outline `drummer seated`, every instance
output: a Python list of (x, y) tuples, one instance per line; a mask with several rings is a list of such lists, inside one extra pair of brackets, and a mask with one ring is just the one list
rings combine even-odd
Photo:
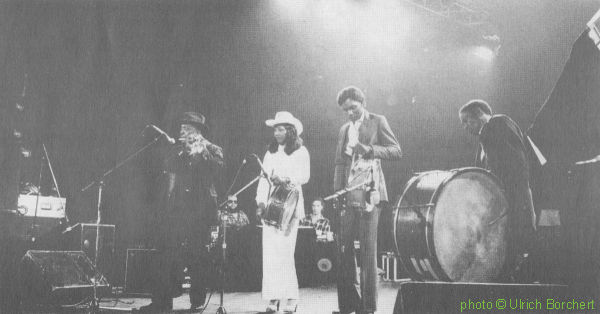
[(333, 241), (332, 233), (330, 229), (330, 223), (328, 219), (322, 215), (324, 200), (320, 199), (315, 199), (312, 203), (312, 213), (301, 220), (300, 225), (303, 226), (310, 226), (314, 228), (317, 236), (317, 241), (322, 242), (329, 242)]
[(226, 204), (225, 209), (221, 209), (217, 212), (221, 221), (226, 223), (227, 226), (238, 230), (245, 226), (249, 224), (249, 219), (245, 212), (238, 207), (238, 202), (237, 197), (233, 196), (229, 196)]

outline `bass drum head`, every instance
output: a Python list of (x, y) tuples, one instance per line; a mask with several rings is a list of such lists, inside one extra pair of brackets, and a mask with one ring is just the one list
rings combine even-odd
[(458, 172), (437, 191), (437, 199), (435, 209), (435, 218), (433, 224), (433, 240), (436, 255), (440, 265), (451, 281), (472, 282), (491, 282), (499, 276), (505, 260), (506, 254), (507, 213), (508, 204), (502, 189), (494, 178), (485, 171), (465, 170)]

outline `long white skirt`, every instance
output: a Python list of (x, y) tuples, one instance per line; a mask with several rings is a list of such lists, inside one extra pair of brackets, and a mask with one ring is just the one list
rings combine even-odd
[(296, 272), (294, 256), (299, 223), (295, 222), (289, 235), (285, 236), (283, 232), (271, 226), (263, 225), (262, 236), (263, 260), (262, 298), (265, 300), (288, 299), (299, 299), (298, 281)]

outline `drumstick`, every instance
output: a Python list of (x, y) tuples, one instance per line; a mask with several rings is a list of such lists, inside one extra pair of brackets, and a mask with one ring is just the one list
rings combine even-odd
[(266, 178), (270, 186), (272, 185), (270, 177), (264, 167), (258, 155), (254, 154), (251, 155), (254, 157), (255, 157), (260, 167), (264, 177)]
[[(235, 193), (232, 196), (238, 197), (236, 196), (239, 194), (248, 188), (261, 178), (262, 177), (258, 176), (255, 178), (239, 190)], [(225, 205), (229, 200), (228, 199), (219, 205), (219, 208)]]

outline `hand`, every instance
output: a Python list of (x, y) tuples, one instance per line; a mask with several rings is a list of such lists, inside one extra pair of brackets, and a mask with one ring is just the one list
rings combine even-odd
[(287, 226), (283, 226), (285, 227), (284, 233), (284, 237), (285, 235), (286, 237), (290, 235), (293, 228), (294, 224), (296, 224), (298, 220), (297, 218), (293, 218), (289, 223)]
[(278, 185), (288, 184), (290, 183), (290, 179), (286, 177), (280, 177), (276, 175), (274, 175), (271, 179), (271, 182), (272, 180), (273, 184)]
[(208, 156), (208, 151), (206, 146), (208, 142), (204, 141), (197, 141), (191, 146), (190, 150), (190, 154), (193, 155), (200, 155), (204, 157), (206, 160), (207, 154)]
[(357, 143), (354, 148), (354, 152), (356, 153), (364, 156), (370, 154), (373, 150), (371, 146), (360, 144), (362, 143)]
[(259, 203), (257, 208), (256, 211), (256, 216), (259, 221), (262, 219), (262, 215), (266, 208), (266, 206), (263, 202)]

